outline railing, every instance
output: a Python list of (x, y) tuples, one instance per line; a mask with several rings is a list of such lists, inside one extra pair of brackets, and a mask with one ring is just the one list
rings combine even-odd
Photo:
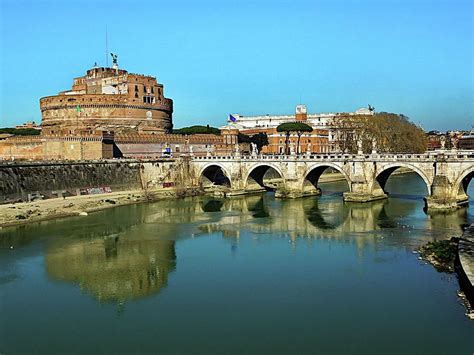
[(237, 160), (237, 159), (249, 161), (259, 160), (262, 161), (333, 161), (359, 161), (363, 160), (374, 161), (416, 161), (420, 162), (425, 161), (435, 161), (439, 160), (454, 161), (474, 160), (474, 151), (458, 151), (460, 152), (446, 151), (448, 152), (443, 152), (416, 154), (396, 154), (385, 153), (363, 154), (339, 154), (335, 153), (319, 154), (283, 155), (242, 155), (220, 156), (213, 155), (203, 156), (195, 156), (191, 158), (194, 160)]

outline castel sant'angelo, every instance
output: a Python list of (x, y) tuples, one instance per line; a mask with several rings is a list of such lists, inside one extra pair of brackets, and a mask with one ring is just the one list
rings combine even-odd
[(222, 155), (231, 153), (237, 143), (238, 130), (232, 129), (222, 129), (221, 135), (207, 134), (181, 135), (172, 133), (173, 100), (164, 97), (164, 86), (151, 76), (131, 73), (118, 67), (117, 58), (114, 54), (112, 67), (93, 67), (87, 71), (85, 75), (74, 79), (71, 90), (63, 91), (57, 95), (40, 98), (40, 108), (42, 116), (41, 136), (15, 136), (0, 140), (0, 160), (83, 160), (126, 157), (131, 158), (152, 158), (166, 156), (188, 154), (203, 155), (207, 154)]
[(169, 133), (172, 127), (173, 100), (164, 97), (163, 85), (158, 83), (155, 77), (129, 73), (125, 70), (120, 69), (115, 62), (112, 68), (94, 67), (87, 71), (86, 75), (75, 79), (71, 90), (61, 92), (57, 95), (40, 98), (40, 107), (42, 115), (42, 132), (49, 135), (59, 134), (63, 135), (91, 133), (97, 130), (103, 131), (126, 132)]

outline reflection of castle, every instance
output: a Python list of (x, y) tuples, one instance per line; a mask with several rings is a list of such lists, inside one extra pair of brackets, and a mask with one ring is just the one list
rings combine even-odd
[(82, 289), (96, 296), (100, 301), (109, 302), (119, 302), (142, 297), (158, 292), (167, 285), (169, 271), (174, 271), (176, 264), (175, 241), (156, 238), (145, 239), (137, 237), (113, 235), (103, 238), (98, 238), (91, 240), (80, 240), (66, 245), (49, 248), (46, 258), (46, 267), (49, 275), (56, 279), (78, 283)]

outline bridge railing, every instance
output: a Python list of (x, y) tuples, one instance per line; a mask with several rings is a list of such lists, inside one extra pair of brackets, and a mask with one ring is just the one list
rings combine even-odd
[(287, 160), (309, 161), (350, 160), (348, 161), (358, 160), (382, 160), (405, 161), (434, 161), (441, 158), (452, 161), (474, 160), (474, 151), (445, 151), (443, 152), (428, 152), (420, 154), (377, 153), (371, 154), (340, 154), (334, 153), (316, 154), (284, 155), (252, 155), (206, 156), (194, 156), (192, 160), (234, 160), (239, 159), (249, 161), (253, 160), (266, 161), (289, 161)]

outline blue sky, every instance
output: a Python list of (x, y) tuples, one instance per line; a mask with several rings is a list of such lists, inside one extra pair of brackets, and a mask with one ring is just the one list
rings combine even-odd
[(107, 1), (45, 1), (1, 0), (1, 77), (0, 126), (9, 126), (29, 120), (40, 121), (39, 98), (70, 88), (73, 77), (82, 76), (95, 62), (105, 66), (105, 29), (107, 25), (109, 36), (109, 50), (118, 54), (120, 66), (128, 71), (156, 76), (165, 86), (165, 95), (173, 99), (175, 104), (174, 123), (176, 127), (195, 124), (223, 125), (229, 113), (252, 114), (282, 114), (294, 112), (294, 106), (301, 101), (307, 105), (309, 112), (335, 112), (352, 111), (370, 103), (379, 111), (403, 113), (427, 129), (469, 129), (474, 123), (474, 9), (472, 0), (376, 0), (206, 1), (125, 1), (121, 0)]

